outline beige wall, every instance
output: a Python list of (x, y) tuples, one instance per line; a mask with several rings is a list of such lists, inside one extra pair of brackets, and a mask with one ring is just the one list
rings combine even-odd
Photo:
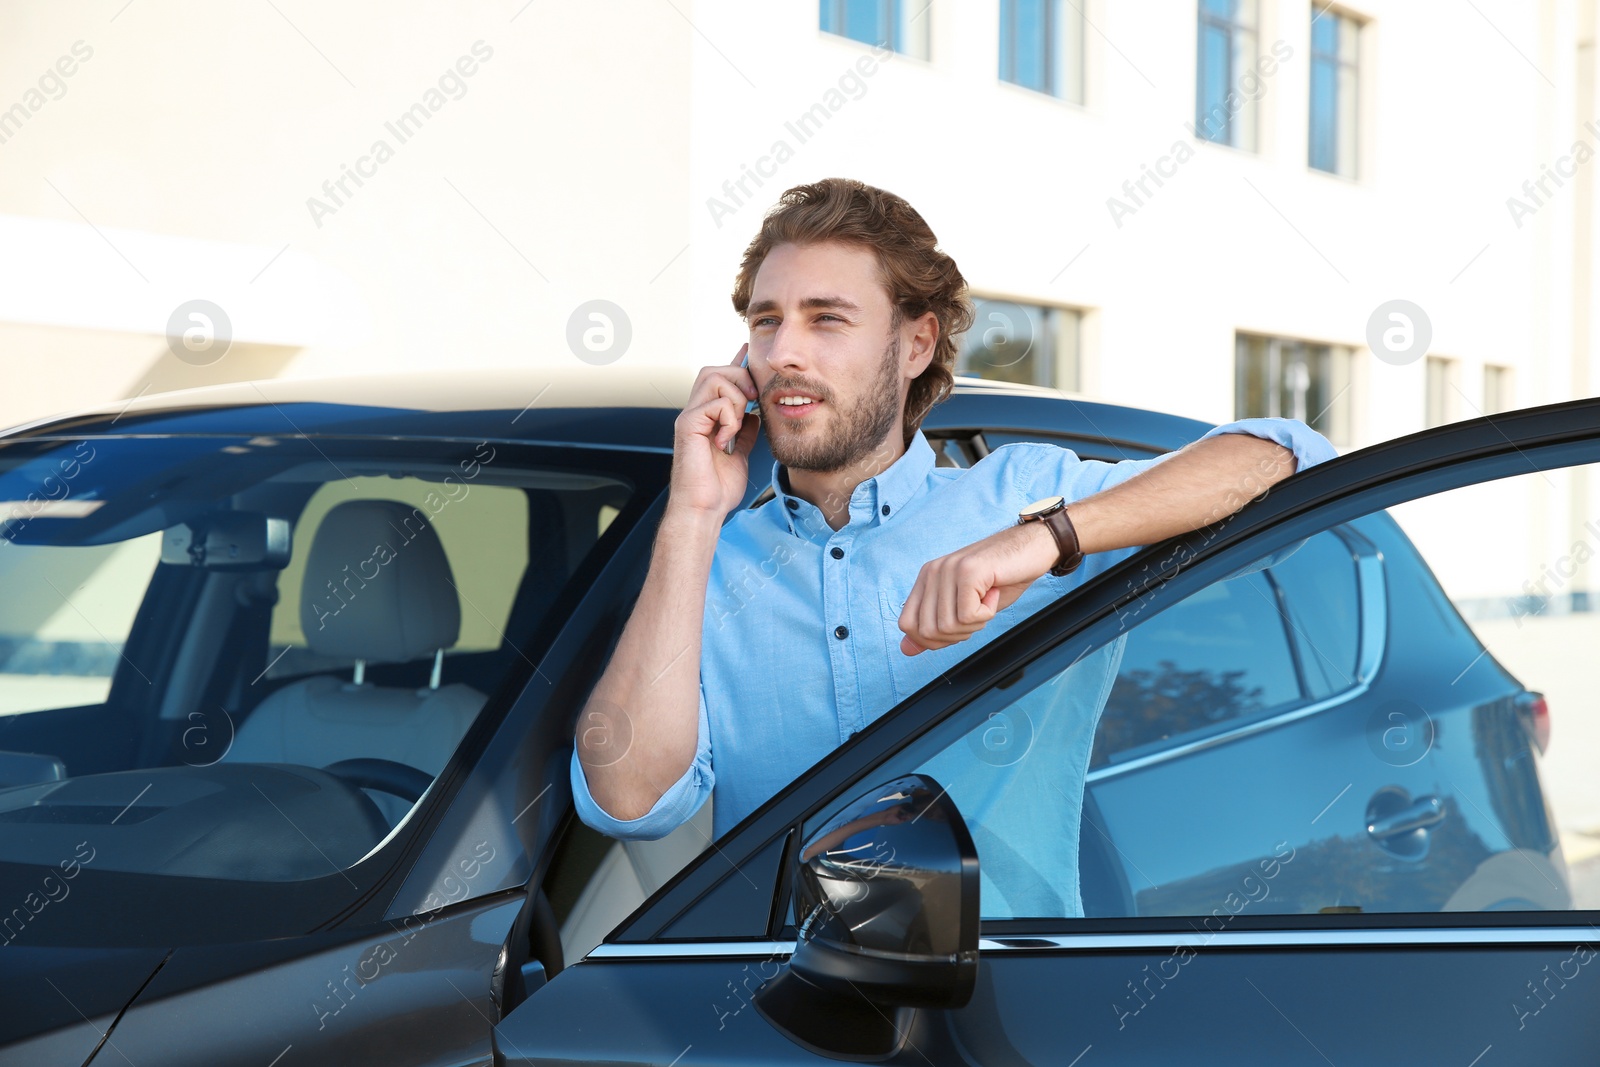
[[(727, 303), (733, 269), (761, 214), (785, 186), (834, 174), (855, 175), (905, 194), (928, 218), (976, 288), (1087, 309), (1086, 384), (1099, 395), (1219, 421), (1232, 416), (1233, 336), (1237, 329), (1363, 346), (1367, 314), (1393, 296), (1419, 302), (1434, 320), (1434, 352), (1463, 361), (1462, 414), (1473, 413), (1483, 362), (1513, 364), (1518, 403), (1550, 401), (1590, 389), (1594, 182), (1587, 166), (1519, 229), (1505, 202), (1570, 148), (1598, 107), (1590, 64), (1594, 0), (1483, 0), (1477, 13), (1433, 0), (1366, 0), (1346, 7), (1368, 20), (1362, 118), (1366, 167), (1356, 182), (1308, 171), (1305, 156), (1308, 2), (1263, 0), (1262, 50), (1282, 40), (1293, 54), (1265, 84), (1258, 153), (1193, 143), (1194, 6), (1191, 0), (1091, 0), (1086, 106), (1069, 105), (996, 81), (997, 0), (933, 3), (931, 59), (873, 60), (867, 47), (819, 32), (814, 0), (540, 3), (504, 2), (226, 5), (191, 2), (73, 5), (17, 0), (0, 35), (0, 109), (19, 102), (64, 56), (74, 69), (0, 146), (0, 358), (7, 381), (0, 422), (190, 381), (420, 367), (567, 362), (567, 318), (582, 301), (610, 299), (630, 316), (634, 340), (614, 371), (658, 363), (690, 368), (731, 358), (743, 335)], [(1354, 445), (1422, 427), (1422, 364), (1394, 367), (1361, 358)], [(199, 369), (163, 354), (167, 316), (194, 297), (223, 306), (245, 348)], [(1181, 140), (1196, 156), (1119, 226), (1107, 202)], [(476, 45), (485, 54), (405, 144), (386, 129)], [(791, 151), (729, 214), (709, 207), (782, 141)], [(394, 152), (340, 205), (323, 191), (383, 139)], [(825, 127), (803, 142), (785, 125), (845, 86)], [(310, 197), (337, 209), (313, 219)]]
[[(567, 5), (374, 3), (243, 5), (196, 2), (60, 4), (32, 0), (6, 5), (0, 37), (0, 109), (14, 104), (79, 41), (93, 53), (0, 146), (0, 291), (0, 363), (6, 382), (0, 417), (6, 423), (172, 384), (354, 370), (567, 361), (566, 320), (578, 303), (601, 296), (627, 308), (635, 337), (623, 363), (681, 363), (687, 356), (681, 274), (651, 279), (686, 242), (689, 26), (670, 6), (596, 0)], [(166, 319), (179, 303), (206, 298), (227, 310), (240, 339), (271, 344), (271, 352), (238, 348), (206, 368), (184, 365), (163, 350)], [(405, 144), (384, 127), (425, 95), (478, 42), (493, 54), (438, 98), (439, 108)], [(394, 150), (334, 213), (314, 219), (306, 201), (360, 160), (380, 138)], [(76, 235), (35, 244), (17, 221), (53, 220)], [(74, 297), (65, 311), (50, 302), (65, 291)]]

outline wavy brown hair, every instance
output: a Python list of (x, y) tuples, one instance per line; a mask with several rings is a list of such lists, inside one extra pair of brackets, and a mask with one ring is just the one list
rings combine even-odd
[(972, 325), (973, 311), (965, 280), (952, 258), (937, 248), (936, 237), (921, 215), (900, 196), (852, 179), (832, 178), (788, 189), (765, 216), (761, 228), (745, 250), (731, 298), (735, 309), (743, 318), (750, 303), (755, 275), (771, 250), (781, 244), (811, 244), (834, 241), (858, 245), (873, 250), (892, 306), (891, 331), (932, 311), (938, 321), (938, 335), (931, 363), (910, 384), (902, 423), (904, 443), (908, 445), (931, 408), (948, 397), (954, 378), (956, 339)]

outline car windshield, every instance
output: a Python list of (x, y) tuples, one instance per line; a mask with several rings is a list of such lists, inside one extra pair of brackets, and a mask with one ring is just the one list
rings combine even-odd
[(0, 452), (0, 887), (8, 891), (0, 939), (47, 916), (24, 901), (54, 899), (49, 884), (78, 890), (98, 880), (114, 895), (191, 880), (220, 891), (340, 877), (408, 831), (438, 777), (474, 724), (514, 696), (570, 602), (632, 522), (637, 483), (627, 454), (482, 442), (168, 436), (19, 441)]

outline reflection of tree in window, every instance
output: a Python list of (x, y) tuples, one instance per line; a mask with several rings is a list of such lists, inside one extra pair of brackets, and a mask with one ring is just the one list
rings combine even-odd
[(1202, 668), (1184, 670), (1171, 660), (1162, 659), (1156, 670), (1137, 668), (1125, 671), (1116, 678), (1095, 739), (1091, 767), (1105, 764), (1111, 752), (1123, 753), (1131, 748), (1189, 732), (1209, 728), (1215, 724), (1259, 712), (1264, 708), (1263, 686), (1246, 687), (1239, 681), (1247, 672), (1241, 669), (1218, 672)]

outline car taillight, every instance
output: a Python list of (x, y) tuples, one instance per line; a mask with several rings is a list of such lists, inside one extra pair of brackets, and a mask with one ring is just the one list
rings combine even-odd
[(1542, 754), (1546, 751), (1550, 735), (1549, 711), (1547, 701), (1542, 693), (1532, 692), (1525, 692), (1517, 698), (1518, 711), (1524, 726), (1537, 750)]

